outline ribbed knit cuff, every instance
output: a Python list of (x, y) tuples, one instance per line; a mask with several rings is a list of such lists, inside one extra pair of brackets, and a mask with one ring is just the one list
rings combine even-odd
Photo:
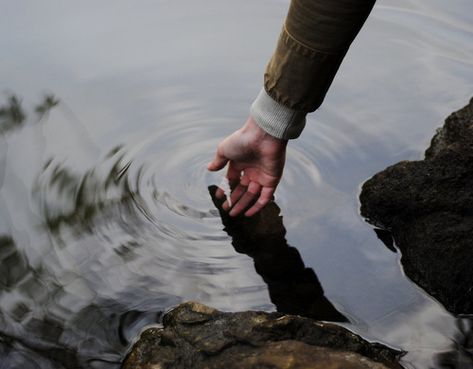
[(276, 138), (285, 139), (293, 139), (299, 137), (305, 126), (307, 112), (301, 111), (293, 110), (273, 100), (267, 93), (263, 87), (259, 94), (251, 106), (250, 113), (252, 117), (260, 128)]

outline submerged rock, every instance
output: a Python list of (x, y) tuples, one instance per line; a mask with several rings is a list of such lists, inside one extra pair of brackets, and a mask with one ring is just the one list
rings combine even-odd
[(265, 368), (284, 369), (374, 369), (401, 368), (397, 361), (401, 353), (376, 343), (370, 343), (346, 329), (333, 324), (317, 322), (312, 319), (278, 313), (252, 312), (225, 313), (198, 303), (190, 302), (180, 305), (165, 315), (163, 320), (164, 328), (151, 328), (143, 332), (141, 336), (123, 363), (122, 369), (190, 369), (215, 369), (219, 368), (232, 369)]
[(473, 166), (473, 98), (466, 107), (450, 115), (442, 128), (438, 130), (425, 154), (425, 159), (420, 161), (403, 161), (377, 174), (363, 185), (360, 197), (361, 205), (361, 213), (370, 222), (391, 231), (396, 244), (402, 253), (401, 261), (407, 276), (438, 300), (452, 313), (473, 313)]

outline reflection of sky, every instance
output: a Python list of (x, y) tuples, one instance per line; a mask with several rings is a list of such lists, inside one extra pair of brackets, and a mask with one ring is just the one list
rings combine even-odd
[[(261, 80), (261, 70), (272, 49), (280, 25), (273, 20), (277, 14), (282, 19), (285, 5), (268, 7), (261, 4), (242, 6), (241, 2), (211, 1), (206, 5), (166, 1), (141, 3), (139, 7), (129, 2), (113, 2), (113, 7), (104, 3), (87, 2), (78, 4), (66, 4), (58, 1), (47, 5), (31, 2), (28, 6), (11, 3), (5, 4), (2, 13), (5, 19), (0, 26), (2, 34), (11, 34), (12, 29), (17, 31), (16, 37), (2, 38), (0, 44), (3, 50), (9, 50), (2, 62), (2, 82), (8, 87), (34, 95), (48, 88), (72, 104), (75, 112), (80, 111), (82, 120), (88, 122), (98, 117), (120, 125), (120, 131), (127, 133), (131, 130), (129, 120), (142, 118), (141, 124), (147, 124), (144, 128), (149, 129), (156, 124), (156, 108), (168, 102), (162, 101), (167, 89), (185, 89), (196, 103), (209, 105), (218, 102), (243, 115), (241, 101), (237, 107), (234, 98), (241, 99), (241, 87), (246, 86), (246, 105), (257, 91)], [(248, 50), (249, 40), (259, 47)], [(256, 17), (259, 21), (256, 26), (253, 21)], [(94, 129), (103, 130), (102, 124)], [(110, 135), (110, 131), (98, 133)], [(269, 44), (264, 38), (272, 40)]]
[[(39, 167), (51, 157), (81, 173), (97, 165), (102, 155), (123, 142), (135, 161), (149, 168), (146, 179), (155, 180), (150, 171), (157, 173), (158, 187), (183, 202), (205, 210), (212, 206), (204, 187), (219, 177), (205, 174), (203, 167), (219, 138), (237, 128), (247, 115), (249, 105), (261, 86), (263, 68), (274, 46), (288, 3), (284, 1), (244, 2), (213, 0), (203, 2), (179, 1), (143, 1), (138, 6), (130, 1), (66, 3), (61, 1), (31, 2), (4, 2), (0, 16), (0, 89), (12, 91), (23, 97), (25, 105), (32, 108), (44, 91), (52, 91), (63, 103), (44, 124), (10, 134), (5, 145), (0, 136), (0, 165), (5, 171), (5, 180), (0, 189), (0, 231), (11, 231), (20, 249), (29, 249), (29, 257), (41, 260), (41, 251), (49, 246), (46, 234), (37, 235), (40, 216), (35, 213), (35, 202), (27, 195)], [(416, 340), (409, 338), (415, 328), (399, 329), (388, 335), (395, 325), (416, 320), (415, 331), (427, 331), (431, 320), (449, 321), (450, 317), (402, 276), (397, 255), (388, 252), (357, 214), (357, 197), (360, 183), (381, 169), (400, 160), (420, 158), (435, 129), (450, 112), (463, 106), (473, 91), (473, 17), (468, 0), (451, 3), (440, 1), (380, 1), (351, 49), (320, 111), (310, 117), (304, 136), (290, 145), (286, 175), (278, 191), (278, 203), (283, 211), (289, 244), (298, 248), (306, 264), (314, 268), (330, 298), (359, 323), (360, 330), (374, 337), (385, 337), (390, 344), (416, 347)], [(227, 238), (223, 250), (215, 243), (208, 247), (181, 244), (182, 252), (168, 251), (183, 260), (160, 277), (162, 285), (151, 287), (150, 292), (194, 298), (228, 310), (264, 306), (270, 304), (261, 278), (253, 271), (252, 261), (243, 255), (235, 256)], [(98, 249), (103, 239), (91, 237), (78, 240), (70, 255), (51, 255), (51, 264), (56, 257), (69, 262), (89, 279), (89, 288), (111, 297), (140, 276), (157, 275), (153, 240), (144, 240), (143, 261), (123, 266), (117, 256)], [(182, 273), (188, 259), (205, 262), (213, 258), (226, 261), (229, 271), (222, 275), (195, 275)], [(173, 224), (193, 230), (208, 226), (171, 214)], [(86, 261), (90, 253), (99, 261), (94, 270)], [(116, 290), (106, 290), (117, 279)], [(194, 139), (203, 145), (191, 145)], [(101, 271), (97, 265), (108, 265)]]

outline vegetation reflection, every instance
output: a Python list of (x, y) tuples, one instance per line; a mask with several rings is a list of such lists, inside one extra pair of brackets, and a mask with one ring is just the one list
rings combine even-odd
[[(0, 134), (4, 134), (6, 133), (22, 127), (27, 121), (27, 114), (23, 106), (22, 100), (14, 94), (9, 94), (5, 103), (0, 108)], [(59, 104), (59, 101), (52, 93), (44, 96), (42, 100), (34, 109), (37, 115), (38, 121), (44, 118), (51, 110), (53, 108)]]
[(81, 174), (77, 173), (71, 168), (66, 166), (62, 163), (54, 163), (53, 158), (44, 165), (42, 172), (38, 175), (33, 190), (34, 196), (42, 201), (40, 205), (47, 228), (54, 235), (58, 235), (64, 225), (75, 232), (75, 234), (90, 233), (94, 227), (109, 219), (120, 220), (120, 214), (127, 213), (132, 214), (136, 209), (136, 204), (139, 200), (139, 193), (131, 188), (127, 172), (130, 163), (123, 163), (124, 154), (116, 155), (122, 146), (118, 146), (110, 151), (99, 165), (90, 169)]

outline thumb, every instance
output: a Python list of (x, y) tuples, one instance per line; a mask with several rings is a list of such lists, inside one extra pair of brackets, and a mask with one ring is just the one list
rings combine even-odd
[(207, 169), (210, 171), (217, 171), (223, 168), (224, 168), (228, 161), (228, 159), (217, 152), (215, 158), (207, 165)]

